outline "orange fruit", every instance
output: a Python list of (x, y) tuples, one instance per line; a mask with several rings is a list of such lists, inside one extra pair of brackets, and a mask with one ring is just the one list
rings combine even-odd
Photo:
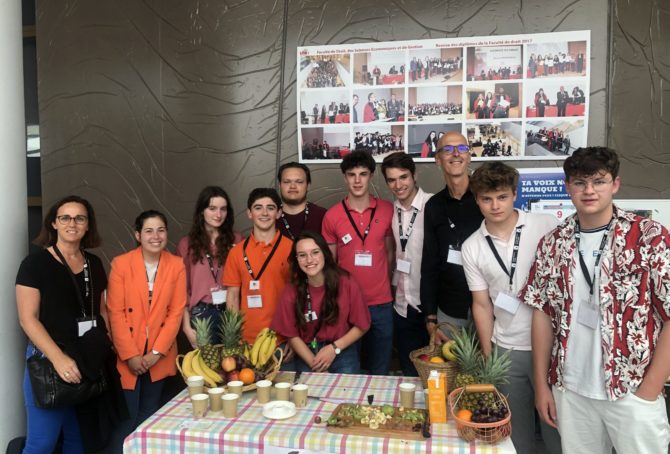
[(255, 379), (255, 374), (253, 370), (249, 368), (244, 368), (240, 370), (239, 375), (239, 380), (243, 382), (246, 386), (247, 385), (254, 383)]
[(464, 421), (471, 421), (473, 414), (470, 410), (465, 409), (461, 409), (456, 413), (456, 417)]
[(444, 359), (438, 356), (437, 356), (430, 358), (430, 362), (435, 363), (443, 363), (445, 362)]

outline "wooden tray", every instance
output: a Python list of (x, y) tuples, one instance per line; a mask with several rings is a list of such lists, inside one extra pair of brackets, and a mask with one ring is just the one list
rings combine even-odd
[[(391, 428), (386, 425), (381, 425), (376, 429), (371, 429), (368, 425), (364, 425), (359, 423), (354, 423), (354, 425), (348, 427), (326, 426), (328, 432), (346, 435), (354, 435), (378, 437), (385, 437), (397, 439), (424, 441), (426, 440), (422, 434), (421, 430), (415, 431), (410, 428), (406, 429), (396, 428)], [(338, 405), (330, 416), (338, 416), (343, 407), (351, 404), (344, 403)], [(424, 418), (428, 419), (428, 415), (426, 409), (416, 409), (424, 414)], [(397, 412), (399, 407), (394, 407)]]

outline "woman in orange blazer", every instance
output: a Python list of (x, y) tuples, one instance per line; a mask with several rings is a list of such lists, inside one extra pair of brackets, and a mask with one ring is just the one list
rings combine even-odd
[(123, 439), (159, 408), (164, 378), (176, 374), (175, 360), (177, 353), (176, 339), (187, 298), (185, 269), (182, 259), (166, 251), (167, 239), (167, 221), (164, 215), (158, 211), (151, 210), (140, 213), (135, 222), (135, 234), (139, 247), (113, 259), (107, 290), (107, 303), (113, 342), (117, 352), (117, 364), (126, 401), (131, 417), (116, 430), (112, 452), (121, 452)]

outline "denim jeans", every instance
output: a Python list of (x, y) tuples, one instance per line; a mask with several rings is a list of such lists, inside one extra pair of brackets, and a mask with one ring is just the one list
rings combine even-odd
[(388, 375), (393, 345), (393, 310), (392, 303), (386, 303), (384, 304), (369, 306), (371, 318), (371, 323), (370, 328), (364, 336), (362, 340), (362, 347), (365, 351), (367, 356), (367, 364), (368, 370), (371, 375)]
[[(76, 454), (84, 452), (79, 425), (77, 418), (75, 406), (52, 409), (44, 409), (36, 407), (34, 403), (32, 388), (26, 366), (23, 382), (23, 391), (27, 417), (27, 439), (23, 454), (36, 454), (49, 453), (53, 451), (62, 429), (63, 435), (63, 452)], [(33, 347), (29, 344), (26, 357), (33, 356)]]
[(419, 376), (409, 356), (411, 352), (420, 348), (427, 346), (429, 342), (429, 337), (424, 320), (424, 315), (408, 304), (407, 311), (407, 318), (403, 317), (393, 310), (394, 330), (396, 345), (402, 371), (404, 376)]
[(225, 304), (215, 305), (210, 303), (206, 303), (201, 301), (191, 308), (191, 326), (195, 330), (194, 319), (202, 319), (209, 318), (212, 324), (211, 335), (211, 340), (212, 344), (218, 344), (222, 342), (219, 333), (219, 329), (221, 322), (221, 315), (225, 310)]
[[(342, 351), (335, 359), (327, 371), (331, 373), (352, 374), (356, 374), (360, 373), (360, 369), (359, 346), (357, 342)], [(304, 362), (297, 354), (295, 357), (295, 370), (301, 372), (311, 372), (311, 367)], [(322, 348), (330, 344), (332, 342), (319, 342), (317, 346), (317, 352)]]

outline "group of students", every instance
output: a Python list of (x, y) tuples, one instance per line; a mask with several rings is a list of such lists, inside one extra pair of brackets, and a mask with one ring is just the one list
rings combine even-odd
[[(20, 323), (30, 340), (29, 351), (41, 350), (65, 382), (82, 379), (82, 367), (63, 346), (80, 337), (82, 319), (94, 320), (110, 332), (129, 419), (118, 411), (112, 441), (116, 453), (124, 437), (157, 409), (163, 378), (175, 374), (176, 337), (180, 327), (195, 347), (194, 319), (207, 317), (216, 323), (222, 310), (244, 313), (244, 339), (250, 343), (265, 326), (275, 328), (284, 344), (285, 368), (304, 371), (359, 373), (362, 359), (369, 374), (388, 375), (394, 344), (403, 374), (417, 375), (408, 353), (427, 344), (438, 323), (446, 321), (457, 327), (474, 323), (484, 355), (495, 349), (510, 351), (512, 367), (502, 391), (508, 395), (513, 417), (512, 440), (518, 453), (535, 453), (534, 406), (541, 416), (543, 436), (549, 452), (579, 453), (640, 452), (665, 452), (670, 436), (662, 391), (670, 366), (663, 358), (670, 349), (670, 332), (664, 328), (670, 319), (670, 236), (662, 225), (615, 208), (611, 199), (620, 187), (618, 156), (607, 148), (581, 148), (565, 161), (566, 185), (578, 213), (560, 225), (552, 216), (521, 212), (514, 207), (519, 172), (501, 162), (487, 162), (470, 175), (471, 148), (463, 135), (449, 131), (437, 141), (435, 159), (445, 178), (446, 188), (433, 195), (419, 188), (413, 158), (402, 152), (389, 154), (380, 166), (384, 179), (395, 199), (392, 203), (370, 194), (376, 163), (367, 152), (352, 152), (341, 163), (347, 196), (327, 210), (306, 200), (311, 178), (309, 167), (296, 163), (283, 164), (278, 173), (280, 194), (269, 188), (255, 188), (248, 197), (246, 214), (253, 226), (247, 239), (235, 233), (232, 203), (223, 188), (207, 186), (198, 197), (191, 232), (177, 244), (178, 258), (167, 251), (167, 220), (153, 209), (139, 215), (134, 229), (138, 248), (113, 259), (108, 281), (100, 260), (84, 249), (100, 245), (93, 209), (86, 200), (72, 196), (60, 201), (47, 213), (39, 243), (46, 248), (25, 258), (17, 277), (17, 301)], [(39, 409), (33, 403), (27, 375), (23, 385), (28, 415), (28, 452), (48, 452), (62, 429), (68, 452), (82, 452), (85, 432), (80, 408)], [(73, 301), (77, 290), (91, 302), (92, 312)], [(437, 330), (434, 341), (445, 342), (449, 333)], [(76, 289), (68, 275), (67, 266), (79, 279)]]

